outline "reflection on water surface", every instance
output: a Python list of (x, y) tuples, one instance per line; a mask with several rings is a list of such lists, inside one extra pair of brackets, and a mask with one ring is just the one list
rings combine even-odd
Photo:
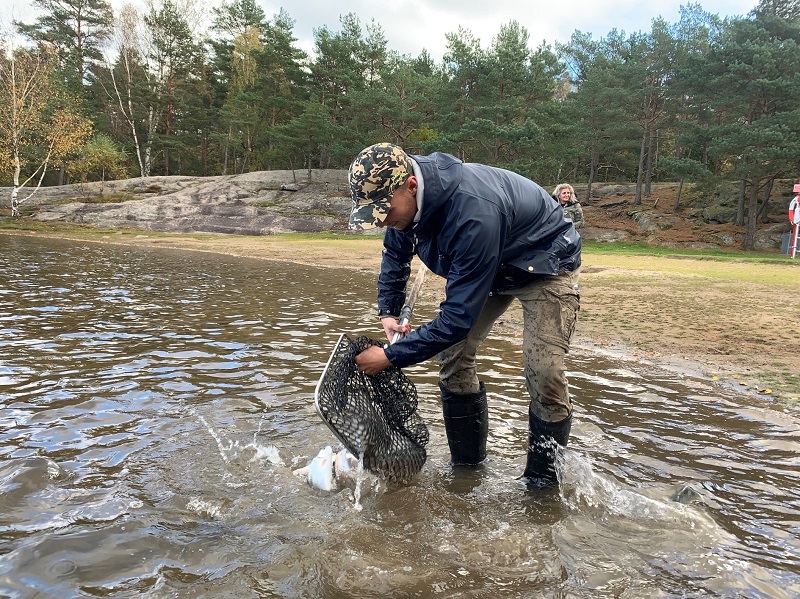
[(489, 597), (506, 596), (665, 597), (710, 596), (793, 597), (800, 595), (800, 417), (777, 402), (724, 392), (645, 364), (619, 362), (576, 350), (570, 358), (570, 377), (577, 407), (570, 447), (560, 458), (561, 489), (529, 493), (520, 482), (527, 409), (515, 343), (497, 337), (486, 348), (482, 367), (490, 394), (490, 460), (478, 471), (451, 471), (438, 408), (435, 371), (428, 363), (405, 370), (416, 383), (431, 434), (428, 464), (410, 485), (388, 486), (366, 474), (343, 479), (335, 492), (318, 491), (290, 473), (335, 440), (312, 409), (313, 389), (339, 333), (379, 335), (373, 310), (375, 279), (370, 275), (201, 254), (0, 236), (4, 267), (0, 275), (0, 595), (16, 597), (68, 596), (241, 597)]

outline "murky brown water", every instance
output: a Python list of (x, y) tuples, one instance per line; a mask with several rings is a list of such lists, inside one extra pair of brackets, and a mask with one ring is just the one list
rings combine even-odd
[(561, 458), (561, 489), (528, 493), (521, 482), (527, 406), (515, 344), (494, 337), (483, 363), (491, 410), (490, 461), (477, 472), (451, 472), (438, 406), (434, 369), (429, 363), (406, 370), (418, 389), (431, 434), (428, 463), (411, 485), (389, 487), (369, 476), (344, 480), (338, 492), (320, 492), (291, 474), (325, 446), (337, 444), (312, 407), (313, 390), (339, 333), (380, 335), (372, 308), (375, 281), (371, 275), (172, 251), (149, 250), (0, 236), (0, 596), (19, 597), (484, 597), (800, 597), (800, 416), (777, 402), (724, 392), (652, 367), (575, 352), (569, 363), (577, 409), (570, 447)]

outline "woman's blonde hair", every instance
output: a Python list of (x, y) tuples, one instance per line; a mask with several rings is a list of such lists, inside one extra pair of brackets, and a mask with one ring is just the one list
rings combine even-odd
[(552, 194), (555, 199), (559, 200), (560, 193), (565, 189), (569, 189), (570, 193), (570, 201), (577, 201), (577, 198), (574, 189), (570, 184), (563, 183), (556, 186)]

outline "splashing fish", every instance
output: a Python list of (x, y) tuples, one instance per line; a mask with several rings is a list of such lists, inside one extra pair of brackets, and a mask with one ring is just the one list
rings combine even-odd
[(325, 446), (307, 466), (294, 470), (293, 474), (299, 476), (305, 476), (309, 484), (324, 491), (332, 491), (336, 486), (336, 477), (340, 474), (354, 470), (358, 463), (358, 459), (345, 449), (335, 453), (330, 446)]

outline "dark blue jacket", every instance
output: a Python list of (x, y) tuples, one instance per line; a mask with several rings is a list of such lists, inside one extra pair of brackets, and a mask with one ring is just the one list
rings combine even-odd
[(386, 229), (381, 272), (378, 281), (378, 315), (399, 315), (404, 301), (411, 260), (415, 254), (435, 273), (446, 278), (446, 295), (437, 317), (387, 348), (386, 355), (395, 366), (403, 367), (424, 361), (457, 342), (463, 340), (475, 323), (491, 292), (519, 287), (543, 275), (556, 275), (563, 270), (574, 270), (581, 265), (581, 240), (571, 221), (564, 218), (563, 209), (546, 191), (532, 181), (510, 171), (473, 163), (464, 163), (449, 154), (435, 153), (428, 156), (412, 156), (421, 169), (423, 184), (423, 202), (420, 221), (407, 231)]

